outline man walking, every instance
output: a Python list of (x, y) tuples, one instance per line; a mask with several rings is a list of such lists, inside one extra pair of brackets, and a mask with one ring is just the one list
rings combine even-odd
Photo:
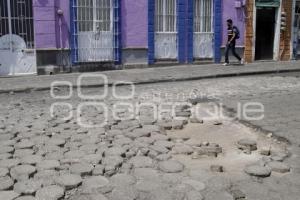
[(240, 35), (238, 28), (235, 26), (233, 26), (233, 22), (232, 19), (228, 19), (227, 22), (228, 30), (227, 28), (228, 34), (228, 41), (226, 45), (225, 54), (225, 61), (224, 66), (230, 65), (229, 64), (229, 51), (231, 50), (233, 55), (239, 60), (240, 64), (244, 64), (244, 60), (236, 53), (235, 48), (236, 44), (236, 40), (239, 39)]

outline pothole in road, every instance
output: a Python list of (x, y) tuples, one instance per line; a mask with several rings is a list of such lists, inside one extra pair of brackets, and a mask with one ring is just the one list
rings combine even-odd
[[(267, 161), (269, 157), (268, 155), (285, 152), (286, 152), (286, 144), (282, 143), (279, 143), (273, 139), (259, 133), (241, 124), (226, 121), (219, 125), (215, 125), (212, 123), (189, 123), (183, 130), (174, 130), (168, 131), (168, 135), (172, 138), (184, 139), (186, 144), (190, 144), (196, 148), (206, 147), (210, 144), (216, 145), (222, 148), (222, 152), (218, 154), (216, 158), (214, 155), (208, 155), (204, 153), (199, 155), (184, 155), (180, 154), (173, 156), (184, 164), (186, 167), (192, 170), (195, 169), (202, 169), (210, 172), (212, 166), (222, 166), (225, 173), (229, 175), (237, 174), (244, 175), (244, 170), (246, 166), (256, 163), (261, 164), (260, 161), (266, 160)], [(246, 139), (257, 142), (257, 150), (251, 151), (251, 154), (240, 149), (239, 148), (238, 141)]]
[[(182, 130), (168, 130), (167, 133), (170, 138), (175, 141), (176, 140), (193, 147), (194, 151), (191, 155), (179, 153), (174, 155), (173, 158), (185, 164), (186, 167), (189, 171), (202, 170), (207, 173), (223, 172), (222, 175), (234, 178), (235, 177), (239, 179), (246, 176), (248, 174), (257, 177), (262, 177), (269, 176), (271, 173), (277, 175), (283, 174), (290, 171), (289, 167), (283, 163), (284, 159), (288, 156), (287, 148), (288, 144), (281, 142), (269, 135), (264, 134), (242, 124), (237, 121), (229, 120), (219, 120), (215, 121), (204, 121), (204, 123), (188, 123)], [(210, 177), (205, 175), (201, 178), (208, 178)], [(260, 172), (265, 170), (267, 172)]]

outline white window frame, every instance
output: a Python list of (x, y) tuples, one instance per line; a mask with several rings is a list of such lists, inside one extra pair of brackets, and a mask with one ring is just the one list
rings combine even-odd
[[(155, 27), (156, 33), (177, 33), (177, 0), (155, 0), (155, 22)], [(172, 2), (172, 7), (169, 7), (170, 10), (171, 8), (173, 12), (171, 13), (167, 13), (168, 9), (167, 6), (167, 1)], [(160, 28), (159, 24), (156, 23), (160, 23), (160, 17), (162, 17), (162, 30), (159, 30)], [(161, 9), (157, 9), (162, 5), (160, 3), (162, 2), (163, 9), (162, 7), (162, 9), (163, 13), (159, 13), (157, 12)], [(170, 21), (171, 20), (173, 20), (173, 26), (172, 23), (168, 23), (168, 17)], [(173, 19), (171, 18), (172, 16), (173, 18)]]
[[(198, 24), (194, 22), (194, 32), (197, 33), (214, 33), (213, 24), (214, 15), (213, 8), (213, 4), (214, 4), (213, 0), (194, 0), (194, 20), (199, 20)], [(210, 21), (210, 30), (206, 30), (207, 27), (203, 27), (205, 26), (203, 25), (207, 17)], [(210, 15), (206, 16), (205, 13), (205, 6), (207, 6), (210, 5)], [(200, 9), (196, 9), (199, 8), (199, 5), (197, 5), (196, 1), (198, 1), (200, 5)], [(205, 2), (208, 2), (211, 1), (205, 5), (204, 1)], [(199, 14), (201, 15), (196, 15)], [(208, 20), (207, 21), (208, 23)], [(200, 27), (197, 27), (198, 26)]]
[[(114, 19), (113, 12), (114, 8), (113, 4), (113, 0), (109, 0), (110, 4), (109, 10), (110, 8), (109, 30), (98, 30), (97, 23), (103, 23), (104, 20), (103, 19), (101, 20), (97, 19), (97, 12), (99, 12), (99, 9), (106, 9), (106, 7), (102, 7), (97, 7), (97, 1), (100, 1), (98, 0), (92, 0), (92, 5), (87, 5), (86, 2), (88, 0), (78, 0), (84, 2), (84, 7), (82, 4), (78, 4), (81, 5), (77, 7), (78, 11), (77, 9), (78, 14), (80, 11), (81, 13), (81, 9), (91, 8), (92, 6), (93, 14), (92, 13), (93, 18), (92, 19), (88, 19), (89, 16), (85, 13), (79, 16), (81, 16), (81, 18), (84, 14), (84, 18), (82, 19), (77, 19), (78, 23), (91, 22), (91, 20), (93, 25), (92, 30), (94, 32), (112, 32), (113, 30), (113, 25)], [(79, 26), (79, 32), (88, 32), (88, 30), (81, 31)], [(102, 6), (104, 6), (103, 4), (103, 0), (101, 0), (102, 4)], [(104, 17), (103, 11), (101, 14)]]

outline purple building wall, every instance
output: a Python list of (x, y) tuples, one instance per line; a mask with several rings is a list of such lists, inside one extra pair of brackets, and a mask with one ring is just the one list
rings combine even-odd
[(238, 27), (240, 31), (240, 38), (237, 42), (237, 46), (244, 46), (244, 37), (245, 23), (243, 10), (240, 8), (235, 8), (235, 1), (233, 0), (223, 0), (223, 33), (222, 44), (225, 45), (226, 45), (227, 39), (227, 29), (226, 20), (230, 18), (234, 21), (234, 25)]
[(35, 41), (37, 49), (47, 49), (60, 48), (60, 25), (59, 18), (57, 14), (57, 9), (59, 8), (63, 10), (65, 14), (61, 17), (62, 37), (62, 43), (64, 48), (69, 48), (69, 21), (70, 17), (69, 10), (69, 1), (65, 0), (33, 0), (34, 19)]
[(148, 35), (147, 34), (148, 30), (147, 25), (148, 27), (148, 1), (146, 0), (123, 0), (122, 3), (122, 17), (121, 15), (122, 23), (122, 40), (123, 48), (147, 48), (148, 46), (148, 38), (147, 40)]
[[(62, 46), (65, 48), (69, 48), (70, 14), (69, 0), (33, 0), (34, 18), (35, 40), (37, 49), (54, 49), (62, 47), (60, 44), (62, 40)], [(122, 0), (122, 14), (121, 18), (122, 22), (122, 40), (123, 48), (148, 48), (148, 27), (147, 29), (148, 21), (148, 0)], [(236, 9), (234, 6), (234, 0), (223, 0), (223, 22), (225, 22), (227, 18), (232, 18), (236, 26), (239, 27), (241, 37), (238, 41), (237, 46), (244, 46), (244, 15), (241, 9)], [(222, 44), (225, 45), (227, 38), (226, 34), (227, 30), (226, 23), (223, 23), (223, 37)], [(57, 16), (57, 9), (61, 8), (64, 13), (62, 17)], [(60, 24), (62, 29), (61, 34), (60, 33)]]

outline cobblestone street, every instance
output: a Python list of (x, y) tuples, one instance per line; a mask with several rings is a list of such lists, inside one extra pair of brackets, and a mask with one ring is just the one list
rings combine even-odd
[[(0, 200), (57, 200), (61, 199), (82, 200), (154, 200), (158, 199), (169, 200), (238, 200), (242, 199), (255, 200), (297, 200), (300, 195), (300, 135), (300, 79), (297, 73), (281, 75), (267, 75), (225, 78), (137, 85), (132, 98), (122, 99), (112, 95), (112, 87), (108, 87), (108, 93), (103, 100), (83, 100), (80, 96), (102, 95), (104, 91), (103, 87), (81, 89), (81, 94), (74, 90), (70, 98), (60, 99), (51, 97), (50, 91), (40, 91), (0, 94), (1, 107), (0, 132)], [(240, 106), (250, 102), (262, 103), (264, 107), (264, 118), (259, 121), (216, 116), (209, 118), (207, 116), (217, 104), (218, 109), (223, 108), (227, 116), (237, 115)], [(116, 87), (116, 93), (122, 97), (130, 96), (132, 89), (129, 85)], [(52, 91), (55, 96), (68, 96), (70, 90), (56, 86)], [(154, 114), (157, 107), (162, 109), (161, 118), (157, 119)], [(172, 104), (176, 106), (171, 113)], [(105, 122), (103, 127), (97, 126)]]

